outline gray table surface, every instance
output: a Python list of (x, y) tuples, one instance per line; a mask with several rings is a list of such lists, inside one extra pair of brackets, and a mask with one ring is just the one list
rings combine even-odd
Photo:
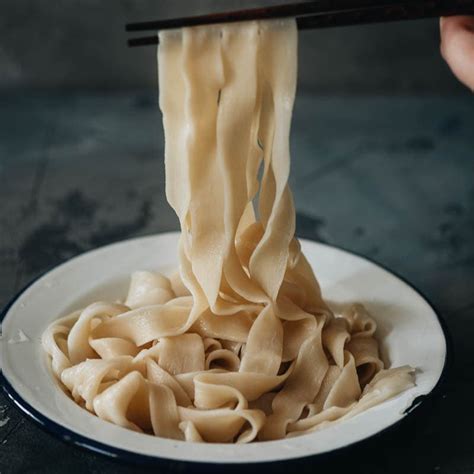
[[(293, 469), (303, 472), (319, 472), (388, 473), (409, 472), (470, 473), (474, 471), (474, 417), (472, 413), (472, 394), (474, 387), (474, 161), (474, 98), (469, 95), (456, 98), (416, 97), (319, 97), (302, 94), (298, 95), (292, 137), (293, 162), (291, 180), (296, 201), (298, 234), (364, 254), (396, 271), (425, 293), (446, 319), (454, 342), (456, 357), (450, 377), (438, 399), (428, 404), (397, 430), (323, 460), (311, 459), (274, 468), (275, 472)], [(125, 93), (67, 93), (52, 95), (36, 93), (3, 93), (0, 98), (0, 305), (5, 304), (28, 281), (47, 269), (83, 251), (126, 238), (177, 229), (177, 221), (164, 196), (163, 140), (155, 93), (138, 91)], [(139, 469), (63, 444), (28, 420), (0, 393), (0, 473), (37, 472), (135, 472)], [(185, 472), (186, 466), (166, 462), (152, 472)]]

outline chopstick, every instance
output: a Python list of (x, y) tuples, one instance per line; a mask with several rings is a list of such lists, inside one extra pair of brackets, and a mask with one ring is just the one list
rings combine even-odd
[[(474, 14), (474, 0), (335, 0), (318, 0), (276, 6), (205, 15), (127, 24), (126, 31), (162, 30), (211, 24), (291, 17), (296, 17), (299, 30), (372, 23), (377, 22), (386, 22), (456, 15), (461, 14)], [(156, 35), (144, 37), (132, 38), (127, 41), (130, 47), (148, 45), (159, 43)]]
[(402, 2), (395, 4), (385, 6), (368, 8), (360, 10), (345, 11), (332, 14), (306, 16), (297, 18), (298, 27), (300, 30), (342, 26), (348, 26), (361, 24), (380, 23), (407, 20), (413, 20), (442, 17), (457, 15), (474, 14), (474, 1), (467, 0), (465, 1), (455, 1), (450, 4), (447, 2), (427, 1), (419, 2)]
[(258, 8), (187, 17), (144, 22), (140, 23), (130, 23), (126, 25), (126, 31), (160, 30), (209, 24), (276, 18), (326, 13), (332, 11), (338, 11), (357, 8), (366, 8), (372, 6), (379, 6), (385, 4), (393, 4), (394, 0), (323, 0), (317, 0), (287, 4)]

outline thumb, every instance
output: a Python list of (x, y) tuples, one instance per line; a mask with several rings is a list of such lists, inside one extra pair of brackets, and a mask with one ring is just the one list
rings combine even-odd
[(472, 90), (474, 90), (474, 17), (470, 16), (455, 16), (447, 18), (441, 18), (440, 22), (441, 44), (441, 53), (455, 75), (466, 85)]

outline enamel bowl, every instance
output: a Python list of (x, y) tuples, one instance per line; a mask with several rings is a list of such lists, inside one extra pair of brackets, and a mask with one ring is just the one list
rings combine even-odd
[(83, 254), (55, 268), (24, 289), (8, 306), (3, 313), (0, 362), (4, 390), (19, 408), (49, 431), (67, 441), (107, 455), (139, 462), (155, 463), (161, 459), (213, 463), (246, 463), (285, 460), (321, 454), (345, 447), (368, 438), (399, 422), (428, 395), (432, 396), (443, 374), (447, 357), (447, 345), (443, 326), (432, 306), (409, 285), (393, 274), (366, 259), (336, 248), (306, 240), (301, 240), (302, 248), (320, 281), (325, 299), (336, 309), (354, 302), (362, 302), (378, 322), (377, 335), (382, 342), (384, 360), (392, 366), (410, 365), (416, 367), (416, 386), (398, 396), (351, 419), (310, 434), (285, 440), (239, 445), (186, 443), (133, 432), (101, 420), (78, 406), (63, 393), (53, 378), (40, 342), (41, 334), (51, 321), (96, 300), (116, 300), (125, 296), (131, 273), (136, 270), (154, 270), (166, 273), (177, 266), (177, 233), (167, 233), (113, 244)]

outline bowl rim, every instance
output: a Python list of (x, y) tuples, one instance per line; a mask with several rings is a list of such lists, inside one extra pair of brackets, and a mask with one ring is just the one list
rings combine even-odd
[[(25, 415), (32, 420), (42, 429), (62, 441), (87, 451), (93, 452), (112, 459), (123, 460), (131, 464), (152, 465), (175, 463), (204, 466), (233, 465), (237, 463), (217, 461), (213, 462), (182, 459), (178, 460), (149, 455), (112, 446), (82, 435), (54, 421), (31, 406), (10, 383), (0, 367), (0, 384), (8, 399)], [(305, 238), (299, 239), (341, 251), (360, 258), (393, 275), (418, 294), (432, 310), (438, 321), (446, 343), (446, 349), (443, 366), (439, 377), (435, 385), (430, 392), (417, 396), (403, 412), (404, 416), (390, 425), (373, 434), (343, 446), (319, 453), (305, 455), (295, 458), (271, 461), (265, 460), (253, 460), (250, 464), (270, 464), (291, 462), (296, 460), (314, 458), (322, 459), (380, 437), (401, 427), (407, 419), (412, 420), (412, 413), (417, 413), (420, 406), (424, 406), (426, 401), (433, 400), (438, 397), (451, 372), (453, 359), (453, 345), (452, 338), (445, 319), (429, 298), (413, 284), (404, 277), (372, 258), (338, 245), (334, 245)], [(118, 244), (122, 244), (143, 238), (155, 237), (174, 233), (176, 232), (164, 232), (151, 234), (118, 241), (82, 252), (42, 272), (30, 281), (9, 300), (0, 312), (0, 336), (2, 323), (11, 308), (24, 292), (40, 279), (65, 263), (86, 254), (104, 249)]]

